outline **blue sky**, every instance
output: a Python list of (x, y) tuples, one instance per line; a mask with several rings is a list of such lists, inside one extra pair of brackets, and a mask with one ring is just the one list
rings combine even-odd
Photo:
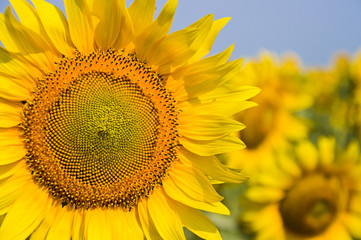
[[(232, 17), (232, 19), (222, 31), (216, 41), (211, 53), (215, 54), (235, 42), (235, 49), (232, 56), (234, 58), (244, 57), (245, 58), (256, 56), (263, 48), (281, 54), (291, 51), (299, 54), (305, 66), (316, 65), (328, 65), (335, 53), (342, 51), (353, 53), (360, 49), (361, 45), (361, 0), (292, 0), (179, 0), (172, 31), (183, 28), (209, 13), (213, 13), (215, 18)], [(8, 4), (8, 0), (0, 0), (0, 10), (2, 13)], [(52, 3), (64, 9), (62, 0), (48, 0)], [(158, 12), (167, 0), (157, 0)], [(128, 5), (133, 0), (126, 0)]]

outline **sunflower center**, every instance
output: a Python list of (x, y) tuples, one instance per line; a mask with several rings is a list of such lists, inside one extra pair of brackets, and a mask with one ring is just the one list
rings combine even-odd
[(311, 237), (315, 236), (326, 230), (335, 219), (340, 207), (340, 190), (341, 184), (338, 178), (334, 176), (328, 176), (319, 174), (315, 174), (306, 177), (303, 179), (291, 189), (281, 203), (280, 209), (284, 224), (290, 231), (302, 236)]
[(62, 169), (66, 174), (91, 185), (106, 185), (130, 176), (134, 174), (150, 163), (158, 135), (158, 116), (155, 108), (150, 98), (146, 97), (140, 88), (125, 77), (118, 79), (113, 76), (103, 73), (93, 72), (81, 76), (65, 91), (57, 101), (53, 103), (46, 120), (47, 128), (45, 139), (49, 149), (58, 160)]
[(63, 59), (54, 73), (47, 74), (45, 79), (40, 80), (33, 99), (27, 101), (24, 108), (24, 120), (23, 124), (28, 152), (27, 163), (35, 181), (46, 188), (52, 196), (64, 205), (68, 205), (78, 208), (119, 207), (129, 209), (136, 205), (140, 198), (146, 198), (156, 186), (160, 185), (171, 163), (176, 157), (176, 148), (178, 144), (176, 127), (177, 119), (174, 99), (164, 86), (162, 77), (131, 54), (120, 52), (108, 51), (106, 52), (96, 52), (85, 56), (78, 53), (73, 59)]

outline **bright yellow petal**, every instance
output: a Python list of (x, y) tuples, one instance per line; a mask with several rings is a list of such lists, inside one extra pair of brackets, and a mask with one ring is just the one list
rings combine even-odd
[(36, 8), (42, 23), (44, 27), (47, 34), (59, 52), (67, 56), (71, 56), (73, 52), (73, 45), (71, 41), (69, 29), (67, 20), (63, 14), (58, 8), (51, 4), (43, 0), (31, 0)]
[(0, 165), (0, 180), (3, 179), (7, 178), (17, 172), (21, 166), (21, 163), (18, 161), (16, 162), (5, 165)]
[(146, 60), (149, 54), (149, 50), (154, 44), (167, 35), (171, 27), (175, 11), (177, 4), (178, 0), (169, 0), (164, 6), (162, 10), (156, 20), (148, 27), (136, 38), (134, 42), (137, 54), (142, 60)]
[(229, 182), (238, 183), (246, 179), (243, 175), (238, 172), (230, 170), (225, 166), (219, 162), (215, 156), (199, 156), (190, 152), (185, 150), (181, 150), (179, 155), (180, 159), (183, 163), (186, 163), (191, 166), (195, 167), (207, 175), (214, 179), (225, 182)]
[(179, 118), (179, 131), (181, 135), (191, 139), (200, 140), (212, 140), (216, 139), (221, 138), (230, 133), (236, 132), (244, 128), (245, 126), (237, 121), (227, 118), (217, 116), (207, 115), (196, 115), (194, 116), (182, 117), (181, 115)]
[(25, 100), (29, 98), (31, 94), (30, 86), (24, 81), (20, 79), (8, 77), (0, 75), (0, 98), (5, 98), (12, 101), (21, 101)]
[(36, 68), (28, 63), (25, 62), (25, 60), (20, 60), (10, 53), (1, 47), (0, 48), (0, 70), (1, 76), (9, 76), (10, 79), (18, 79), (20, 80), (16, 80), (23, 85), (23, 86), (28, 88), (27, 86), (35, 87), (35, 84), (37, 80), (42, 74), (39, 69)]
[(174, 162), (171, 169), (169, 173), (170, 177), (176, 185), (194, 199), (194, 200), (208, 202), (218, 202), (224, 199), (214, 190), (214, 189), (207, 177), (203, 173), (198, 170), (194, 168), (188, 167), (178, 162)]
[(119, 209), (115, 210), (110, 210), (106, 212), (106, 215), (108, 219), (112, 219), (113, 220), (109, 223), (111, 230), (112, 235), (111, 238), (114, 239), (127, 239), (142, 240), (144, 239), (144, 235), (141, 227), (141, 223), (138, 221), (136, 212), (133, 208), (131, 211), (124, 210), (122, 209)]
[(178, 68), (173, 72), (171, 74), (174, 79), (178, 79), (185, 75), (201, 73), (203, 72), (210, 71), (216, 66), (219, 66), (225, 64), (228, 60), (231, 55), (232, 51), (233, 51), (234, 45), (232, 45), (220, 53), (217, 54), (198, 61), (193, 63), (188, 64)]
[(112, 0), (105, 1), (101, 1), (95, 0), (92, 6), (92, 13), (100, 20), (95, 29), (95, 41), (99, 49), (108, 49), (113, 46), (119, 34), (121, 28), (122, 18), (123, 13), (121, 11), (120, 4), (124, 3), (124, 1)]
[(75, 46), (79, 51), (84, 53), (88, 53), (94, 49), (93, 45), (94, 43), (94, 32), (93, 23), (90, 10), (88, 5), (85, 0), (64, 0), (64, 3), (68, 21), (71, 39)]
[(228, 209), (220, 202), (207, 202), (195, 200), (182, 189), (178, 186), (176, 185), (172, 179), (168, 179), (164, 181), (163, 182), (164, 189), (167, 195), (178, 202), (194, 208), (206, 211), (225, 215), (229, 215), (230, 213)]
[(208, 54), (219, 32), (228, 22), (231, 18), (227, 17), (227, 18), (218, 19), (212, 23), (212, 26), (205, 40), (194, 56), (189, 60), (189, 62), (193, 62), (197, 61), (203, 57), (207, 54)]
[(240, 86), (242, 85), (234, 86), (233, 84), (229, 84), (227, 85), (223, 85), (213, 91), (210, 92), (199, 97), (200, 102), (207, 102), (211, 101), (215, 99), (217, 101), (231, 101), (238, 102), (245, 101), (253, 97), (259, 93), (260, 89), (256, 87), (244, 86)]
[(0, 40), (8, 51), (17, 52), (21, 52), (26, 59), (36, 66), (47, 71), (51, 71), (54, 67), (54, 63), (59, 56), (58, 52), (55, 52), (51, 44), (45, 39), (41, 36), (23, 26), (22, 24), (18, 22), (9, 7), (5, 10), (5, 14), (0, 14)]
[(4, 127), (7, 128), (15, 126), (17, 126), (21, 121), (20, 113), (22, 112), (22, 105), (20, 102), (16, 102), (8, 101), (4, 99), (0, 98), (0, 127)]
[(120, 11), (119, 10), (120, 16), (117, 18), (121, 19), (121, 23), (118, 36), (115, 42), (112, 47), (116, 49), (121, 49), (127, 46), (134, 38), (134, 31), (130, 17), (127, 9), (126, 8), (125, 2), (126, 1), (123, 0), (119, 1)]
[(237, 150), (241, 149), (245, 147), (244, 143), (237, 137), (232, 135), (227, 135), (227, 136), (211, 141), (198, 140), (194, 140), (183, 137), (180, 139), (180, 143), (187, 149), (192, 152), (201, 156), (209, 156)]
[(85, 211), (79, 210), (80, 211), (75, 211), (74, 214), (72, 229), (72, 239), (75, 240), (83, 240), (85, 237)]
[(162, 189), (163, 188), (159, 188), (154, 190), (154, 192), (149, 196), (148, 202), (149, 212), (153, 222), (159, 233), (162, 237), (164, 239), (174, 240), (183, 239), (185, 240), (184, 232), (183, 231), (183, 227), (179, 217), (176, 211), (172, 207), (169, 203), (170, 199), (166, 195)]
[(152, 22), (154, 17), (154, 13), (156, 8), (156, 0), (142, 1), (144, 0), (134, 0), (128, 9), (129, 14), (133, 24), (134, 30), (136, 36), (140, 34), (143, 30), (148, 28), (148, 27)]
[(144, 234), (147, 239), (162, 240), (162, 237), (160, 236), (153, 223), (148, 210), (148, 202), (146, 199), (139, 201), (138, 205), (137, 210), (138, 208), (138, 216), (142, 226)]
[(16, 12), (19, 19), (22, 24), (27, 28), (44, 37), (45, 31), (40, 21), (38, 14), (35, 10), (31, 5), (30, 3), (25, 0), (9, 0), (9, 1), (13, 7)]
[(174, 83), (172, 84), (175, 91), (175, 94), (180, 101), (194, 98), (200, 95), (205, 94), (215, 89), (222, 84), (235, 76), (239, 72), (242, 65), (242, 59), (238, 59), (224, 64), (219, 66), (216, 66), (209, 70), (202, 72), (193, 73), (189, 73), (185, 75), (180, 79), (175, 78), (176, 82), (178, 82), (178, 86)]
[[(51, 224), (50, 228), (47, 235), (47, 240), (60, 240), (64, 239), (65, 240), (69, 240), (71, 237), (71, 233), (74, 214), (73, 215), (73, 210), (69, 210), (60, 206), (58, 206), (58, 210), (56, 216)], [(45, 220), (47, 217), (46, 215)]]
[(87, 230), (86, 233), (86, 239), (91, 240), (97, 240), (102, 239), (107, 240), (111, 240), (110, 221), (105, 217), (105, 213), (103, 209), (96, 209), (87, 212), (85, 221), (86, 221)]
[(171, 201), (171, 205), (177, 211), (184, 226), (188, 228), (191, 231), (200, 237), (204, 239), (210, 239), (214, 240), (218, 239), (222, 239), (217, 228), (215, 226), (206, 216), (199, 211), (195, 209), (191, 208), (179, 203), (173, 201), (172, 203)]
[(48, 212), (39, 226), (31, 235), (30, 240), (42, 240), (47, 239), (46, 237), (49, 231), (49, 230), (57, 216), (58, 211), (56, 209), (54, 206), (51, 206)]
[(7, 179), (3, 180), (1, 180), (2, 182), (0, 186), (0, 215), (7, 213), (12, 206), (15, 200), (16, 200), (26, 184), (31, 181), (30, 178), (29, 174), (26, 174), (22, 175), (22, 173), (27, 173), (27, 170), (24, 165), (20, 163), (20, 166), (17, 172), (12, 176)]
[(179, 105), (182, 109), (182, 116), (184, 117), (189, 115), (193, 116), (198, 115), (206, 115), (210, 113), (213, 115), (218, 116), (229, 117), (245, 109), (247, 109), (256, 105), (255, 103), (246, 101), (241, 102), (229, 101), (213, 101), (213, 102), (202, 104), (195, 105), (191, 106), (192, 105), (188, 102)]
[(24, 146), (24, 143), (21, 137), (21, 134), (20, 129), (16, 128), (10, 128), (8, 129), (2, 129), (0, 132), (0, 165), (4, 165), (9, 164), (15, 162), (24, 157), (27, 152)]
[(5, 218), (3, 223), (0, 228), (0, 239), (4, 240), (25, 239), (35, 230), (44, 218), (49, 208), (51, 199), (49, 199), (48, 195), (36, 186), (30, 181), (23, 189), (23, 191), (15, 202), (7, 214)]
[(198, 21), (186, 28), (172, 33), (167, 36), (161, 41), (152, 48), (148, 56), (148, 60), (152, 63), (156, 65), (160, 66), (159, 71), (162, 73), (166, 73), (171, 72), (173, 68), (178, 66), (183, 65), (192, 57), (199, 48), (203, 42), (211, 27), (212, 23), (213, 16), (211, 14), (204, 17)]

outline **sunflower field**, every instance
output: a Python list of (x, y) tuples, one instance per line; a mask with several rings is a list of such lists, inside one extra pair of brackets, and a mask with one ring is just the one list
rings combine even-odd
[(157, 14), (155, 0), (134, 0), (128, 7), (125, 0), (64, 0), (64, 11), (45, 0), (10, 0), (10, 4), (0, 16), (0, 240), (114, 240), (171, 239), (315, 240), (361, 240), (361, 53), (338, 54), (329, 67), (305, 67), (296, 53), (280, 55), (264, 50), (258, 56), (234, 59), (231, 55), (234, 44), (213, 56), (210, 52), (217, 35), (230, 19), (216, 19), (210, 13), (182, 30), (170, 31), (178, 0), (168, 0)]

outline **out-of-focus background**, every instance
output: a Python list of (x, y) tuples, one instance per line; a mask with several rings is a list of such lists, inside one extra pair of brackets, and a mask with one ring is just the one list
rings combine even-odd
[[(335, 52), (342, 51), (354, 52), (360, 47), (361, 37), (361, 31), (359, 25), (361, 21), (361, 0), (320, 0), (316, 1), (312, 0), (295, 1), (283, 0), (224, 0), (179, 0), (172, 31), (183, 28), (206, 14), (213, 13), (215, 18), (232, 17), (232, 19), (222, 31), (217, 40), (211, 53), (216, 53), (226, 48), (232, 43), (236, 44), (232, 58), (256, 56), (261, 49), (266, 49), (280, 54), (290, 51), (296, 52), (301, 58), (305, 65), (327, 65)], [(64, 11), (63, 0), (47, 0), (55, 5)], [(4, 12), (5, 7), (9, 5), (8, 0), (0, 0), (0, 11)], [(166, 0), (157, 0), (157, 12), (159, 12)], [(133, 0), (126, 0), (128, 6)]]

